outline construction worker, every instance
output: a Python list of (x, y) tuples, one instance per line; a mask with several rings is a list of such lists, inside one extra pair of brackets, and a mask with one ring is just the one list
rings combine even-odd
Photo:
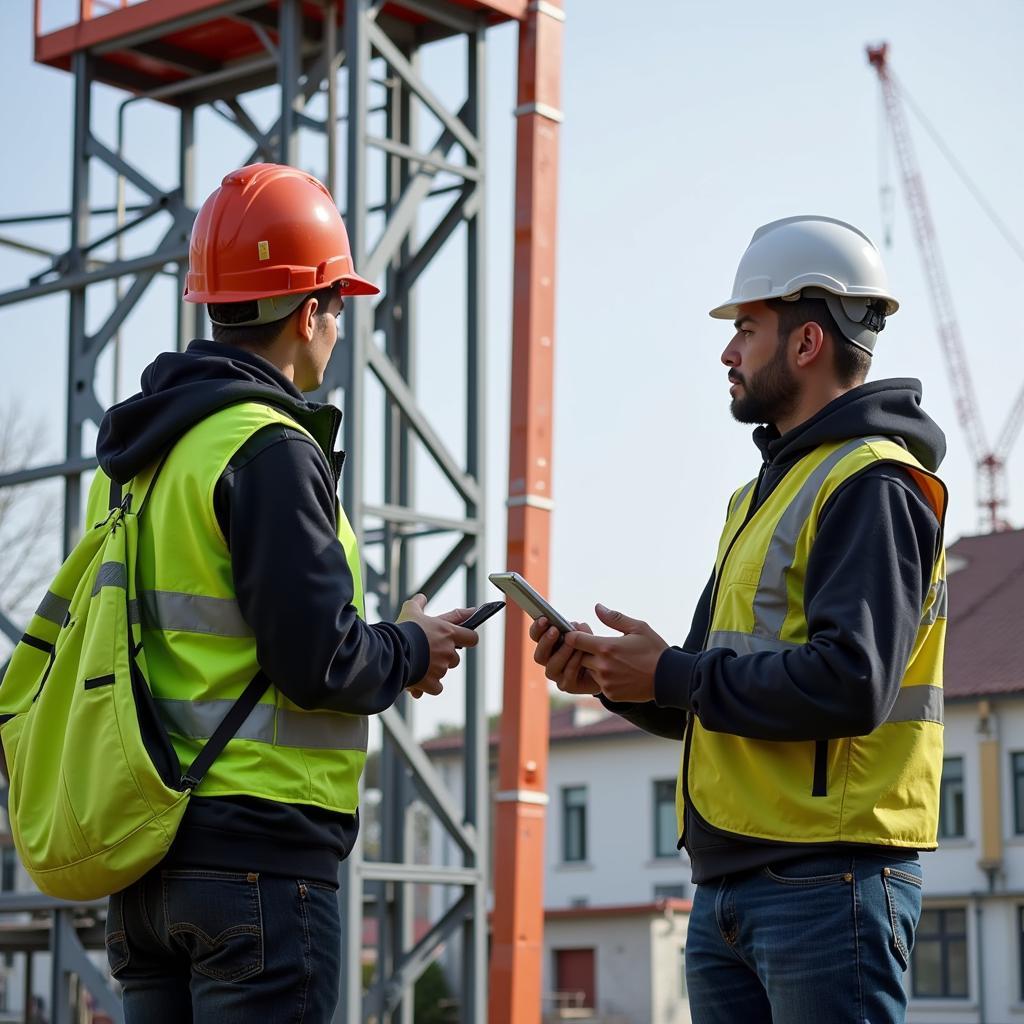
[(111, 897), (106, 924), (110, 969), (122, 986), (127, 1024), (331, 1020), (338, 997), (341, 941), (337, 895), (339, 862), (351, 852), (358, 831), (358, 782), (366, 756), (368, 719), (390, 707), (406, 689), (415, 696), (441, 693), (441, 679), (478, 636), (459, 626), (471, 608), (428, 617), (421, 594), (404, 603), (398, 622), (365, 623), (359, 556), (352, 529), (335, 496), (345, 454), (334, 450), (342, 415), (335, 407), (306, 401), (302, 395), (319, 387), (338, 336), (337, 318), (349, 298), (379, 291), (355, 272), (344, 225), (328, 190), (312, 176), (286, 166), (252, 165), (230, 173), (200, 209), (191, 238), (185, 301), (207, 304), (214, 341), (194, 340), (185, 352), (160, 354), (142, 375), (142, 392), (112, 408), (102, 421), (96, 449), (101, 470), (90, 496), (90, 523), (105, 518), (108, 488), (163, 460), (141, 516), (139, 585), (145, 657), (154, 704), (182, 765), (188, 765), (247, 683), (262, 670), (270, 686), (195, 790), (168, 857), (131, 887)]
[(827, 218), (801, 215), (759, 227), (740, 262), (732, 295), (710, 315), (733, 321), (734, 333), (720, 357), (728, 369), (732, 415), (742, 423), (759, 424), (752, 435), (763, 460), (759, 474), (732, 494), (712, 574), (682, 647), (670, 647), (647, 623), (597, 604), (598, 619), (622, 635), (599, 638), (583, 623), (563, 643), (544, 619), (532, 626), (537, 659), (563, 691), (598, 693), (610, 709), (651, 733), (684, 741), (677, 795), (679, 828), (696, 887), (686, 949), (687, 987), (694, 1024), (882, 1024), (906, 1019), (903, 983), (921, 907), (922, 874), (917, 851), (935, 849), (942, 759), (942, 652), (946, 615), (943, 538), (946, 489), (933, 474), (946, 450), (943, 432), (920, 408), (921, 384), (908, 378), (864, 383), (878, 334), (896, 309), (876, 247), (854, 226)]

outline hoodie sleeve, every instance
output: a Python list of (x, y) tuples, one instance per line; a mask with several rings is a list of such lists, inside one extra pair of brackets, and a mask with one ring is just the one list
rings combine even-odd
[(214, 509), (230, 550), (234, 586), (242, 615), (255, 633), (259, 662), (279, 690), (300, 707), (327, 709), (362, 715), (376, 714), (391, 706), (404, 688), (425, 675), (430, 657), (425, 634), (415, 623), (364, 623), (355, 610), (353, 578), (336, 532), (335, 482), (323, 454), (303, 433), (278, 425), (259, 430), (235, 455), (215, 487)]
[(804, 598), (810, 641), (790, 651), (739, 656), (725, 647), (697, 653), (668, 649), (657, 663), (654, 698), (659, 706), (686, 709), (697, 715), (705, 728), (751, 738), (776, 741), (822, 740), (868, 734), (885, 720), (894, 703), (917, 634), (941, 531), (935, 516), (905, 472), (884, 465), (862, 473), (839, 490), (824, 509), (807, 567)]

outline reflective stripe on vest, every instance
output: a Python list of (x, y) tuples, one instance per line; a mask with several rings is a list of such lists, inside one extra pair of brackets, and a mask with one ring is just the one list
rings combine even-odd
[[(221, 598), (165, 591), (143, 590), (138, 600), (130, 602), (130, 620), (133, 624), (139, 622), (139, 600), (143, 610), (143, 621), (147, 628), (165, 631), (197, 633), (225, 637), (249, 638), (254, 635), (243, 616), (235, 598)], [(103, 587), (112, 586), (126, 590), (127, 582), (124, 566), (117, 563), (103, 563), (98, 572), (92, 596), (96, 596)], [(61, 626), (70, 603), (48, 593), (36, 614)]]
[(830, 472), (842, 459), (864, 443), (859, 438), (840, 447), (821, 462), (810, 475), (786, 508), (775, 529), (763, 565), (754, 604), (754, 634), (767, 637), (778, 637), (782, 632), (788, 610), (788, 596), (786, 588), (786, 571), (792, 563), (799, 535), (809, 516), (822, 485)]
[(948, 613), (948, 594), (947, 583), (946, 579), (940, 579), (931, 586), (922, 619), (922, 623), (931, 625), (939, 618), (946, 618)]
[[(277, 708), (273, 705), (260, 703), (256, 706), (236, 733), (236, 738), (285, 747), (311, 749), (367, 751), (368, 743), (368, 718), (325, 712), (301, 712)], [(222, 699), (195, 701), (161, 698), (155, 701), (163, 719), (171, 732), (189, 739), (209, 739), (235, 702)]]
[(894, 705), (886, 719), (886, 723), (901, 722), (932, 722), (941, 724), (944, 720), (943, 692), (941, 687), (924, 684), (920, 685), (902, 687)]
[(222, 598), (165, 591), (143, 590), (140, 595), (145, 627), (158, 630), (197, 633), (224, 637), (253, 638), (253, 632), (244, 619), (235, 598)]

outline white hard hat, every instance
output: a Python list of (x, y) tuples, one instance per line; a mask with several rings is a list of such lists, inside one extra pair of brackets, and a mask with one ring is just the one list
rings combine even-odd
[(737, 317), (739, 304), (771, 299), (794, 300), (802, 297), (824, 297), (837, 324), (849, 341), (871, 353), (886, 316), (897, 312), (899, 304), (889, 291), (887, 278), (878, 249), (864, 233), (850, 224), (827, 217), (805, 215), (777, 220), (757, 229), (740, 261), (730, 299), (709, 312), (712, 317), (731, 320)]

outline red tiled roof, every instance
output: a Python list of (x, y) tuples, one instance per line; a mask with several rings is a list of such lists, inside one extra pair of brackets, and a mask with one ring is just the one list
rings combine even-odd
[(692, 912), (692, 899), (664, 898), (651, 903), (639, 904), (558, 908), (546, 908), (544, 912), (545, 920), (557, 920), (587, 918), (598, 918), (641, 915), (651, 916), (663, 914), (667, 911), (683, 913)]
[[(550, 743), (628, 734), (640, 735), (640, 730), (619, 716), (606, 711), (595, 698), (590, 700), (581, 697), (572, 705), (554, 708), (550, 714)], [(421, 748), (428, 753), (452, 752), (462, 750), (464, 733), (460, 730), (424, 741)], [(580, 710), (596, 712), (600, 717), (581, 724), (574, 724)], [(499, 739), (499, 731), (495, 727), (489, 735), (489, 746), (496, 749)]]
[(949, 573), (949, 616), (945, 654), (944, 688), (947, 699), (1024, 693), (1024, 632), (1021, 625), (1021, 610), (1024, 606), (1024, 529), (961, 538), (948, 551)]

